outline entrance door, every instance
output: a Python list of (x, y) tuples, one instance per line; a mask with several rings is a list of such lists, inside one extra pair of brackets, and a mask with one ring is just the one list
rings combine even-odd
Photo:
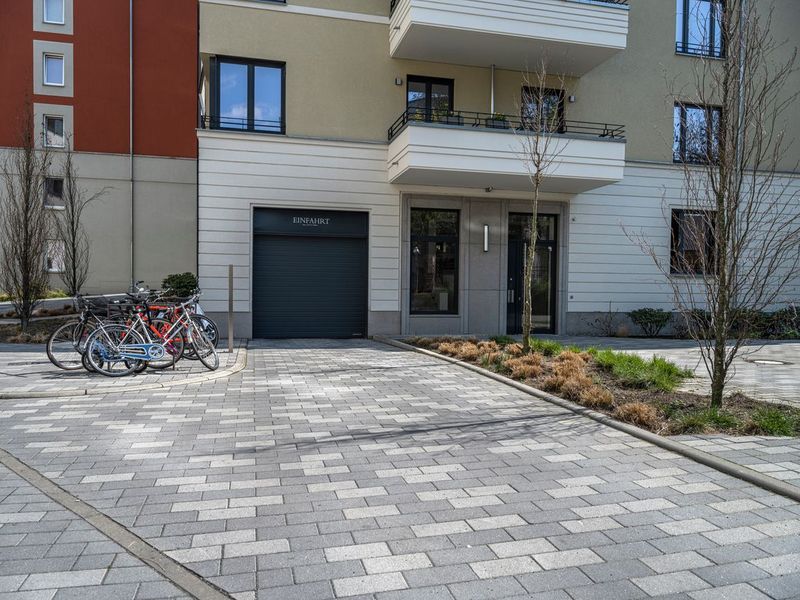
[[(538, 219), (538, 230), (535, 253), (532, 287), (532, 310), (533, 332), (538, 333), (555, 333), (556, 323), (557, 255), (557, 215), (547, 215), (539, 214)], [(507, 297), (507, 334), (518, 334), (522, 332), (523, 305), (523, 281), (525, 258), (532, 216), (524, 214), (509, 214), (508, 278)]]

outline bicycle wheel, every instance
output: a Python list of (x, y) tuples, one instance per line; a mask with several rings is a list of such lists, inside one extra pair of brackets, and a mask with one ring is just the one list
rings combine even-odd
[(180, 330), (167, 340), (166, 337), (172, 325), (169, 321), (158, 318), (150, 319), (148, 324), (149, 330), (149, 334), (155, 343), (164, 343), (166, 352), (164, 358), (160, 360), (152, 360), (148, 362), (148, 366), (154, 369), (165, 369), (174, 365), (184, 355), (184, 332)]
[(94, 368), (90, 363), (88, 359), (88, 356), (86, 352), (84, 352), (81, 359), (81, 363), (84, 369), (85, 369), (89, 372), (92, 373), (96, 372)]
[(110, 377), (119, 377), (131, 374), (145, 361), (136, 359), (124, 358), (120, 355), (119, 346), (123, 344), (145, 344), (144, 340), (139, 333), (122, 325), (111, 324), (97, 329), (89, 336), (86, 346), (87, 360), (97, 372)]
[(195, 354), (202, 364), (212, 371), (217, 369), (219, 365), (219, 358), (215, 348), (208, 337), (204, 330), (192, 326), (190, 338)]
[(89, 326), (79, 321), (70, 321), (60, 327), (51, 334), (47, 342), (46, 351), (49, 360), (57, 367), (64, 370), (79, 370), (82, 366), (82, 346), (88, 336), (87, 330)]
[[(196, 329), (201, 329), (205, 331), (208, 338), (215, 348), (218, 347), (219, 337), (219, 332), (216, 323), (205, 315), (192, 315), (191, 317)], [(184, 357), (190, 360), (197, 360), (197, 356), (189, 343), (185, 348)]]

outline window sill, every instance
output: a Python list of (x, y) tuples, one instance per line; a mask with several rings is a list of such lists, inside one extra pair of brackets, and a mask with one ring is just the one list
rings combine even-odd
[(408, 315), (415, 318), (421, 317), (426, 318), (459, 318), (462, 316), (457, 313), (417, 313), (412, 312)]
[(45, 205), (44, 208), (48, 210), (52, 210), (61, 211), (65, 210), (67, 208), (63, 205)]

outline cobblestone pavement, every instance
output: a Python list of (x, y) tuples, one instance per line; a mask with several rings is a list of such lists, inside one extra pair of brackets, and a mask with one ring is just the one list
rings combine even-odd
[[(0, 446), (240, 600), (342, 598), (389, 600), (414, 599), (550, 598), (795, 599), (800, 595), (800, 505), (443, 361), (367, 341), (292, 341), (254, 344), (246, 370), (231, 378), (179, 389), (91, 397), (0, 402)], [(0, 595), (1, 599), (27, 600), (26, 595)], [(4, 551), (0, 566), (12, 561)]]
[[(731, 379), (727, 388), (729, 392), (739, 391), (759, 400), (788, 403), (800, 407), (800, 342), (766, 340), (745, 346), (733, 363)], [(710, 380), (695, 342), (687, 340), (550, 336), (540, 336), (558, 340), (564, 343), (607, 348), (628, 351), (647, 358), (658, 355), (695, 372), (695, 378), (684, 383), (683, 390), (707, 393), (710, 389)], [(775, 361), (780, 364), (768, 364)]]
[(180, 599), (188, 597), (150, 568), (100, 533), (87, 523), (51, 500), (7, 469), (0, 466), (0, 566), (0, 598), (13, 598), (23, 600), (53, 600), (108, 598), (121, 600)]
[[(122, 390), (133, 385), (164, 384), (172, 385), (188, 378), (210, 373), (199, 361), (182, 360), (176, 363), (175, 369), (157, 370), (149, 369), (141, 373), (122, 378), (110, 378), (84, 370), (66, 371), (55, 367), (49, 360), (46, 354), (44, 345), (0, 344), (0, 393), (7, 397), (13, 393), (50, 393), (56, 395), (100, 388), (106, 388)], [(228, 354), (227, 349), (219, 351), (220, 363), (219, 370), (230, 368), (236, 361), (239, 352), (245, 349), (236, 348), (233, 354)]]

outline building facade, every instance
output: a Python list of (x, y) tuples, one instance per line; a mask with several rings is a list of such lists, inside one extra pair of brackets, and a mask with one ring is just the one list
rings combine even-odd
[[(32, 104), (37, 143), (49, 146), (54, 156), (44, 201), (55, 212), (61, 203), (63, 150), (68, 144), (74, 152), (80, 187), (90, 195), (103, 192), (85, 213), (85, 225), (91, 240), (92, 257), (87, 292), (117, 292), (126, 290), (132, 280), (144, 280), (156, 286), (166, 274), (196, 270), (197, 67), (197, 0), (134, 0), (6, 0), (0, 7), (0, 75), (4, 84), (0, 96), (0, 149), (17, 146), (27, 104)], [(48, 264), (53, 273), (52, 285), (58, 288), (58, 247), (54, 244)]]
[[(236, 329), (259, 337), (396, 334), (519, 333), (525, 229), (531, 225), (530, 182), (520, 151), (519, 129), (531, 115), (547, 115), (556, 125), (559, 151), (545, 180), (539, 212), (534, 311), (537, 332), (581, 333), (606, 313), (648, 307), (673, 309), (671, 291), (653, 263), (630, 238), (630, 230), (643, 233), (667, 254), (671, 251), (670, 211), (681, 217), (683, 176), (674, 153), (680, 150), (680, 124), (698, 115), (681, 115), (674, 90), (690, 83), (699, 57), (714, 58), (723, 52), (709, 0), (522, 0), (471, 2), (416, 0), (290, 0), (284, 3), (240, 0), (200, 0), (200, 53), (203, 66), (203, 128), (199, 131), (198, 268), (208, 307), (218, 314), (227, 308), (227, 265), (234, 264)], [(796, 48), (800, 5), (790, 0), (776, 0), (772, 34)], [(544, 61), (554, 89), (535, 99), (526, 89)], [(786, 158), (786, 182), (797, 192), (796, 152)], [(786, 121), (790, 137), (800, 132), (800, 108)], [(797, 76), (786, 89), (800, 88)]]

